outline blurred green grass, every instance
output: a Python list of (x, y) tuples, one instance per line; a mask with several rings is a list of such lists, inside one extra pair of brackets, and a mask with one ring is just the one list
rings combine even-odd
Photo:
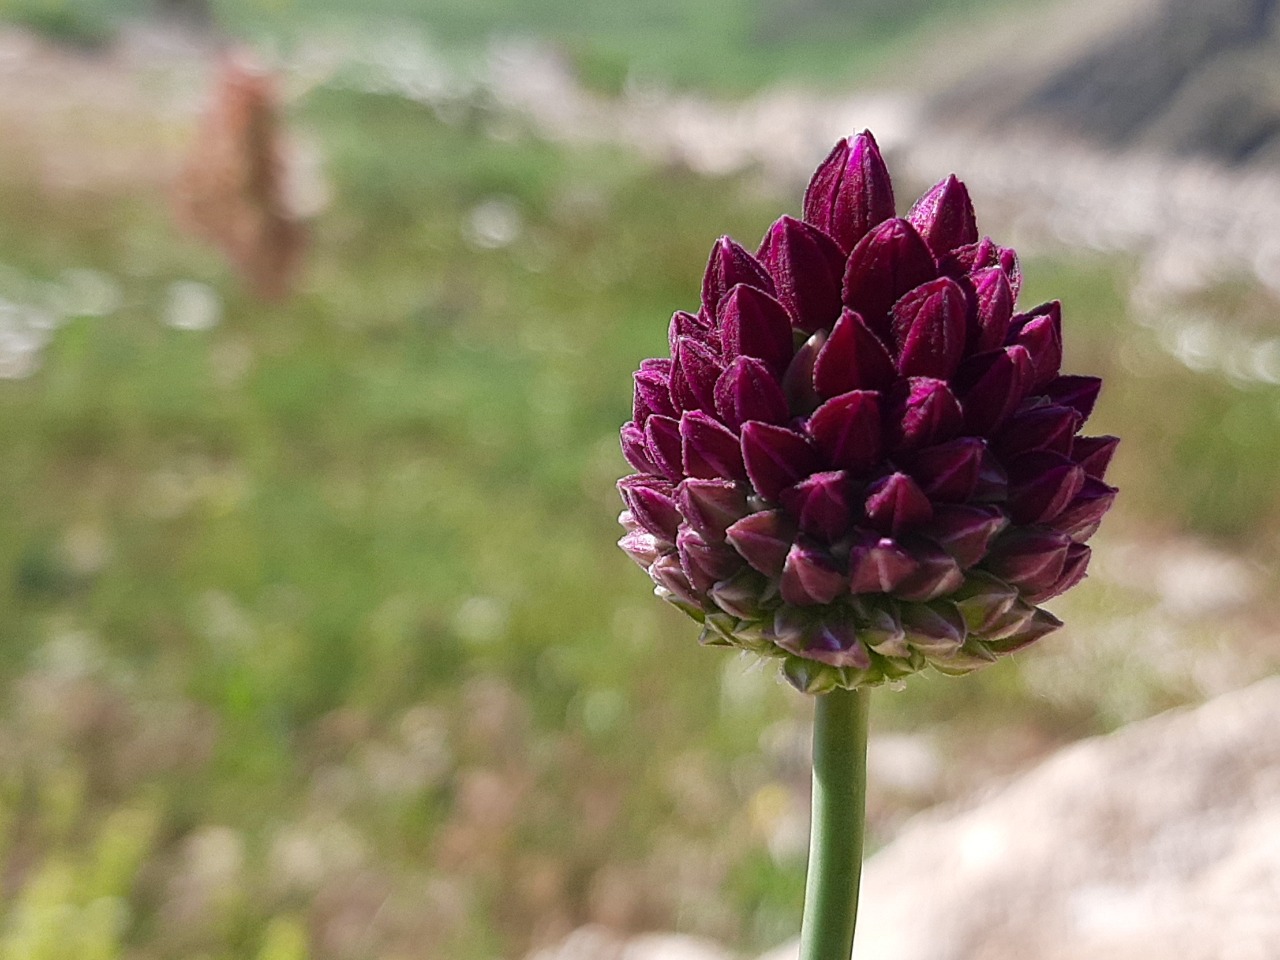
[[(646, 579), (616, 549), (617, 426), (630, 415), (630, 374), (641, 358), (665, 351), (668, 314), (692, 303), (711, 241), (725, 231), (751, 245), (796, 198), (780, 198), (748, 176), (709, 180), (603, 149), (554, 146), (527, 136), (494, 138), (484, 107), (452, 124), (400, 99), (319, 88), (292, 119), (323, 148), (335, 201), (316, 222), (308, 269), (298, 296), (274, 308), (246, 299), (214, 256), (175, 236), (161, 198), (141, 188), (99, 195), (33, 188), (34, 173), (10, 168), (0, 182), (0, 257), (37, 291), (63, 283), (68, 266), (100, 271), (120, 285), (121, 307), (103, 316), (79, 315), (54, 332), (39, 373), (0, 386), (0, 607), (6, 611), (0, 662), (7, 685), (0, 790), (7, 864), (4, 957), (298, 957), (304, 927), (318, 956), (395, 955), (395, 936), (422, 935), (429, 955), (460, 959), (514, 955), (528, 940), (592, 918), (705, 932), (749, 950), (771, 945), (795, 929), (803, 859), (770, 853), (756, 813), (804, 775), (764, 745), (797, 728), (806, 704), (768, 676), (695, 643), (691, 624), (650, 597)], [(1099, 257), (1028, 262), (1026, 304), (1057, 296), (1066, 302), (1069, 368), (1108, 378), (1093, 429), (1125, 437), (1114, 478), (1124, 490), (1116, 525), (1135, 535), (1195, 533), (1272, 558), (1280, 466), (1262, 454), (1280, 419), (1280, 390), (1234, 385), (1181, 367), (1126, 318), (1126, 263)], [(1048, 703), (1024, 680), (1018, 660), (958, 682), (930, 676), (876, 700), (880, 729), (929, 730), (963, 748), (1022, 724), (1054, 743), (1120, 722), (1091, 699)], [(316, 820), (354, 832), (365, 852), (363, 882), (392, 889), (367, 954), (332, 945), (330, 920), (364, 901), (341, 885), (342, 870), (282, 887), (275, 843), (290, 828), (327, 836)], [(223, 303), (223, 321), (209, 331), (172, 329), (163, 320), (174, 281), (207, 283)], [(1073, 608), (1086, 628), (1139, 601), (1111, 587), (1084, 587)], [(510, 246), (476, 243), (476, 210), (493, 203), (518, 225)], [(386, 771), (413, 770), (418, 728), (447, 758), (404, 785)], [(1139, 674), (1152, 708), (1187, 696)], [(71, 923), (87, 932), (75, 948), (47, 931)], [(424, 906), (412, 897), (445, 881), (454, 892)], [(431, 933), (413, 934), (417, 914), (434, 917)], [(704, 873), (674, 876), (685, 861)]]
[[(340, 706), (393, 731), (407, 709), (424, 698), (467, 723), (462, 691), (479, 678), (502, 677), (530, 715), (529, 749), (576, 752), (577, 764), (538, 775), (549, 808), (520, 817), (521, 849), (568, 861), (587, 879), (604, 864), (642, 858), (655, 829), (677, 823), (664, 777), (671, 760), (695, 750), (714, 781), (755, 750), (759, 727), (721, 715), (715, 695), (720, 659), (696, 647), (681, 616), (653, 602), (616, 540), (617, 425), (629, 414), (629, 371), (665, 343), (665, 314), (695, 288), (716, 228), (759, 233), (766, 206), (738, 183), (710, 191), (695, 176), (659, 174), (613, 153), (561, 151), (537, 142), (495, 143), (475, 129), (444, 126), (427, 110), (393, 99), (322, 91), (297, 119), (325, 144), (337, 202), (315, 226), (316, 243), (304, 289), (286, 306), (270, 309), (243, 299), (212, 257), (175, 239), (159, 198), (38, 196), (14, 180), (1, 187), (0, 239), (11, 267), (40, 283), (55, 284), (67, 264), (102, 271), (122, 285), (124, 307), (107, 317), (72, 317), (49, 344), (41, 373), (0, 387), (4, 534), (0, 601), (9, 612), (3, 658), (11, 683), (65, 634), (85, 635), (115, 671), (138, 679), (138, 695), (196, 702), (217, 715), (217, 750), (198, 771), (128, 787), (158, 791), (168, 831), (215, 822), (256, 834), (281, 817), (302, 816), (314, 763), (300, 744)], [(455, 784), (452, 778), (401, 803), (373, 804), (359, 820), (396, 869), (429, 869)], [(226, 321), (208, 333), (171, 329), (161, 322), (168, 285), (176, 279), (206, 281), (223, 297)], [(585, 786), (628, 783), (607, 847), (572, 831), (572, 813)], [(475, 206), (494, 197), (519, 213), (522, 234), (512, 249), (478, 250), (464, 239)], [(39, 794), (54, 772), (13, 770), (19, 833), (48, 816)], [(476, 925), (447, 955), (487, 956), (489, 923), (504, 892), (493, 877)], [(233, 927), (256, 930), (285, 903), (246, 895)], [(110, 556), (93, 571), (77, 570), (69, 543), (86, 530)], [(84, 832), (124, 792), (80, 799), (69, 816)], [(782, 716), (787, 695), (764, 683), (762, 715)], [(146, 938), (149, 897), (139, 892), (131, 937)], [(726, 842), (701, 823), (705, 842)]]
[[(424, 29), (455, 57), (472, 55), (494, 37), (529, 36), (554, 44), (567, 55), (585, 84), (606, 93), (618, 92), (629, 73), (648, 81), (736, 96), (784, 79), (826, 87), (875, 78), (929, 37), (1048, 0), (749, 0), (723, 0), (714, 4), (659, 0), (630, 3), (613, 0), (585, 4), (569, 0), (522, 3), (517, 0), (309, 0), (210, 0), (207, 7), (213, 23), (235, 35), (285, 43), (317, 31), (336, 36), (384, 35), (408, 28)], [(62, 40), (91, 48), (104, 45), (121, 25), (161, 9), (189, 12), (201, 4), (180, 0), (0, 0), (0, 18), (22, 23)], [(889, 80), (900, 84), (909, 78), (900, 75)]]

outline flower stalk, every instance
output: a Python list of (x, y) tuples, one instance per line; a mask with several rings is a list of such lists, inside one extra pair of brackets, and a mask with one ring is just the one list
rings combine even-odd
[(862, 687), (851, 690), (839, 688), (815, 697), (811, 835), (799, 960), (851, 960), (862, 863), (865, 813), (869, 688)]

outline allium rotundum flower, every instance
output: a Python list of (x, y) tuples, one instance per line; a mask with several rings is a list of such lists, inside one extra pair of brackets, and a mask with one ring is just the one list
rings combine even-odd
[(1102, 480), (1117, 439), (1079, 435), (1100, 390), (1098, 378), (1061, 374), (1062, 320), (1058, 301), (1017, 311), (1021, 273), (1015, 252), (979, 235), (966, 187), (951, 175), (918, 199), (905, 219), (896, 218), (891, 181), (873, 137), (867, 132), (838, 144), (814, 175), (805, 195), (803, 221), (785, 215), (772, 225), (755, 255), (725, 236), (712, 248), (697, 313), (676, 312), (670, 324), (670, 357), (644, 360), (635, 376), (634, 416), (621, 430), (623, 452), (636, 473), (618, 482), (624, 502), (622, 548), (649, 572), (658, 593), (703, 624), (702, 640), (783, 658), (786, 678), (808, 693), (879, 683), (932, 666), (947, 674), (965, 673), (1029, 644), (1062, 624), (1039, 605), (1082, 580), (1091, 555), (1087, 542), (1117, 493)]

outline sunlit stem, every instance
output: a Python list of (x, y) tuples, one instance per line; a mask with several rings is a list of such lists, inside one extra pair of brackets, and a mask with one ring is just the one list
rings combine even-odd
[(864, 827), (869, 690), (862, 688), (852, 691), (840, 689), (815, 697), (811, 836), (799, 960), (851, 960), (862, 862)]

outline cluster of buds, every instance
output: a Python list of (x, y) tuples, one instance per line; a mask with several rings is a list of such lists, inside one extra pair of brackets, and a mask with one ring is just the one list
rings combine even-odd
[(905, 219), (896, 218), (891, 181), (873, 137), (867, 132), (839, 143), (817, 170), (804, 197), (804, 220), (784, 216), (771, 226), (755, 256), (726, 236), (712, 249), (697, 313), (677, 312), (670, 323), (670, 357), (643, 361), (635, 375), (634, 418), (621, 429), (623, 454), (637, 472), (618, 482), (624, 504), (622, 548), (651, 575), (658, 594), (701, 622), (703, 643), (735, 646), (782, 659), (784, 676), (799, 689), (815, 693), (893, 680), (931, 666), (947, 674), (963, 674), (1025, 646), (1061, 625), (1039, 605), (1082, 580), (1091, 555), (1087, 543), (1116, 494), (1102, 479), (1118, 440), (1078, 435), (1100, 391), (1098, 378), (1062, 375), (1061, 311), (1057, 301), (1016, 313), (1021, 276), (1015, 252), (979, 236), (968, 192), (953, 175), (919, 198)]

